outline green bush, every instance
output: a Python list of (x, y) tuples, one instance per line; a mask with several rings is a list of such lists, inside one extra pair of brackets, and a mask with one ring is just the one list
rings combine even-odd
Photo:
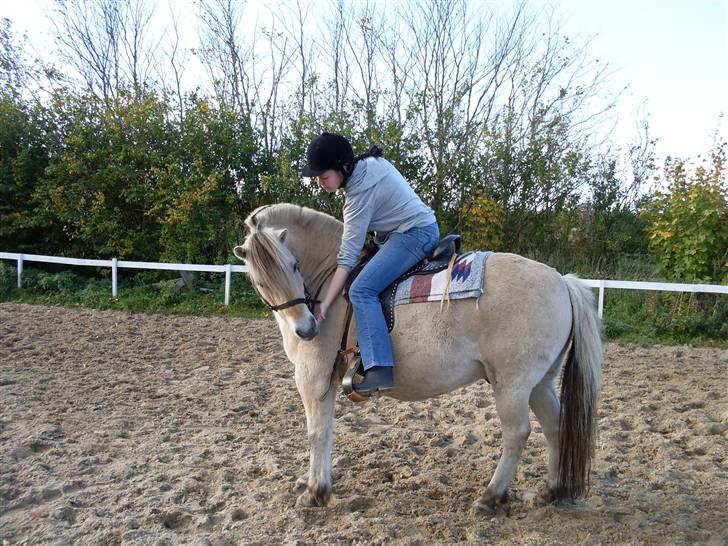
[[(268, 314), (245, 275), (237, 273), (232, 275), (230, 305), (224, 306), (224, 273), (203, 273), (195, 278), (195, 291), (175, 288), (179, 278), (178, 273), (165, 271), (140, 271), (120, 276), (117, 299), (112, 297), (110, 279), (70, 271), (50, 272), (35, 268), (26, 268), (23, 273), (23, 289), (16, 289), (16, 267), (0, 261), (0, 299), (7, 301), (57, 305), (82, 306), (100, 309), (115, 309), (133, 312), (163, 313), (203, 315), (220, 314), (235, 316), (260, 316)], [(103, 271), (103, 275), (107, 275), (109, 271)]]
[(723, 294), (692, 294), (619, 290), (610, 289), (605, 292), (605, 310), (603, 323), (607, 339), (640, 342), (654, 342), (670, 344), (715, 344), (725, 346), (728, 342), (728, 301)]
[(643, 206), (643, 216), (649, 221), (650, 245), (662, 273), (669, 279), (680, 282), (728, 282), (728, 263), (726, 250), (728, 246), (728, 193), (726, 183), (726, 147), (728, 143), (724, 142), (716, 145), (710, 157), (694, 168), (682, 160), (668, 158), (665, 167), (665, 175), (668, 186), (666, 192), (658, 192)]
[(0, 261), (0, 296), (6, 296), (15, 288), (17, 281), (17, 268), (4, 261)]

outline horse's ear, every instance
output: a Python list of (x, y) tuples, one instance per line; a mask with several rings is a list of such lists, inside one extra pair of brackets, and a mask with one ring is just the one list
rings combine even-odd
[(246, 257), (246, 255), (245, 250), (243, 246), (238, 246), (234, 247), (233, 252), (236, 257), (242, 261), (245, 261)]
[(284, 229), (276, 230), (275, 233), (276, 235), (279, 239), (281, 243), (285, 243), (285, 242), (287, 238), (287, 229), (283, 228)]

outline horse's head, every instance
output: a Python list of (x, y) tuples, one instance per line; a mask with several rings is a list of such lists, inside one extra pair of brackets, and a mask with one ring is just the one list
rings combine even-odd
[(311, 340), (319, 333), (318, 324), (313, 314), (313, 304), (307, 292), (297, 259), (286, 245), (287, 229), (264, 228), (250, 233), (243, 244), (234, 248), (234, 255), (244, 261), (249, 269), (249, 275), (253, 285), (265, 303), (284, 320), (292, 332), (304, 340)]

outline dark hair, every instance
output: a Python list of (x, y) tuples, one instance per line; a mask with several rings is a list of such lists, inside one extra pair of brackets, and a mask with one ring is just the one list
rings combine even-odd
[(342, 166), (342, 172), (347, 179), (353, 172), (355, 166), (358, 161), (371, 157), (383, 157), (383, 150), (379, 147), (375, 145), (370, 145), (366, 152), (360, 154), (355, 157), (353, 163), (347, 163)]

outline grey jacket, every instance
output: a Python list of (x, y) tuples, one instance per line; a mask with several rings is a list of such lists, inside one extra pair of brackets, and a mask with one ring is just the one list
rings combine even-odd
[(428, 206), (424, 204), (398, 170), (389, 162), (383, 158), (370, 157), (356, 163), (353, 173), (348, 179), (344, 188), (345, 202), (343, 211), (344, 227), (340, 249), (337, 258), (337, 264), (349, 270), (353, 268), (364, 245), (367, 232), (374, 231), (380, 236), (393, 232), (403, 233), (414, 227), (424, 227), (437, 222), (434, 213)]

